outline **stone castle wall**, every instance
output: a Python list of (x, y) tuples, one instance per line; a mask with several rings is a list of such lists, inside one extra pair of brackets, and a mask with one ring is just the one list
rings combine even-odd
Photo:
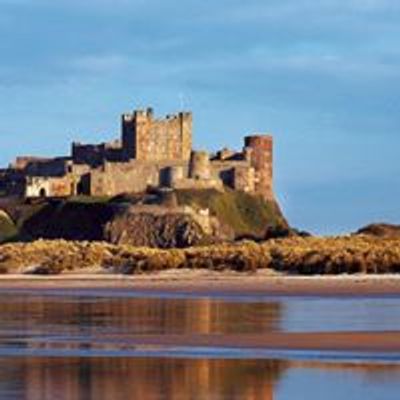
[(35, 163), (46, 162), (52, 160), (49, 158), (36, 157), (28, 156), (20, 156), (15, 159), (10, 165), (10, 169), (19, 170), (23, 170), (30, 164)]
[(29, 197), (37, 197), (42, 194), (59, 197), (80, 194), (100, 196), (113, 196), (126, 192), (144, 192), (150, 187), (167, 187), (179, 189), (213, 189), (222, 190), (226, 187), (260, 195), (267, 199), (273, 199), (273, 138), (267, 135), (255, 135), (246, 137), (243, 150), (239, 152), (223, 149), (213, 156), (203, 151), (192, 151), (192, 113), (183, 112), (160, 119), (154, 118), (152, 109), (148, 109), (122, 115), (122, 140), (99, 144), (73, 144), (71, 157), (63, 157), (48, 159), (29, 157), (21, 157), (16, 160), (15, 165), (2, 175), (5, 186), (23, 193)]
[(152, 109), (144, 111), (136, 111), (132, 114), (126, 114), (122, 116), (123, 150), (123, 154), (126, 159), (135, 159), (141, 161), (151, 161), (155, 162), (169, 160), (189, 160), (192, 148), (192, 117), (191, 113), (180, 113), (177, 115), (168, 116), (164, 119), (154, 119)]
[(67, 167), (69, 159), (68, 157), (45, 158), (33, 157), (17, 157), (15, 161), (9, 166), (11, 170), (19, 171), (23, 171), (25, 175), (34, 176), (63, 176), (68, 172)]
[(45, 197), (49, 196), (58, 197), (67, 197), (73, 195), (73, 189), (72, 187), (73, 183), (69, 175), (64, 177), (31, 177), (27, 178), (27, 184), (25, 193), (25, 197), (31, 198), (38, 197)]
[[(90, 195), (106, 195), (113, 196), (122, 193), (140, 193), (144, 192), (150, 187), (167, 186), (167, 172), (171, 165), (162, 163), (155, 163), (139, 161), (134, 160), (128, 163), (105, 163), (103, 167), (91, 171), (90, 176)], [(183, 163), (179, 164), (178, 162), (172, 167), (180, 167), (183, 171), (187, 170), (187, 166)]]
[(94, 168), (100, 166), (105, 160), (110, 161), (116, 161), (114, 162), (122, 161), (122, 146), (121, 141), (117, 140), (116, 141), (107, 143), (95, 144), (90, 144), (72, 143), (72, 160), (74, 164), (85, 164), (89, 165)]
[(255, 170), (248, 161), (244, 160), (237, 161), (235, 160), (229, 160), (227, 161), (214, 161), (211, 163), (212, 167), (212, 173), (214, 177), (219, 177), (223, 181), (225, 185), (235, 190), (241, 190), (250, 193), (254, 192), (255, 188)]
[(40, 162), (34, 162), (30, 163), (26, 166), (25, 171), (26, 175), (31, 176), (56, 177), (62, 177), (69, 173), (69, 169), (72, 163), (68, 158), (64, 157), (60, 157)]

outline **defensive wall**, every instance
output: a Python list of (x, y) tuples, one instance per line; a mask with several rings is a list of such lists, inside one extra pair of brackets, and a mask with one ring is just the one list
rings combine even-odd
[(48, 196), (63, 197), (80, 194), (101, 196), (105, 195), (112, 196), (127, 192), (134, 193), (144, 192), (150, 187), (165, 187), (180, 189), (205, 189), (212, 188), (223, 191), (225, 187), (260, 195), (267, 199), (273, 199), (273, 136), (258, 134), (245, 137), (243, 149), (239, 151), (223, 149), (213, 155), (205, 151), (193, 151), (192, 146), (192, 113), (183, 112), (160, 119), (154, 117), (153, 110), (149, 108), (122, 115), (121, 139), (109, 143), (93, 144), (72, 143), (71, 156), (51, 158), (18, 157), (14, 163), (0, 174), (0, 187), (12, 192), (30, 197)]

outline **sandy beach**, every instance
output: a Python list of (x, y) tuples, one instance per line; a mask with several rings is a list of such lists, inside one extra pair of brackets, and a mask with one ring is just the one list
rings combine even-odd
[[(4, 275), (0, 277), (0, 294), (6, 295), (41, 294), (63, 296), (67, 294), (79, 296), (89, 292), (96, 296), (135, 293), (140, 297), (157, 296), (229, 297), (280, 296), (354, 297), (367, 296), (400, 296), (400, 276), (374, 276), (366, 275), (319, 277), (292, 277), (276, 275), (267, 270), (251, 274), (228, 272), (217, 272), (177, 270), (170, 270), (162, 272), (132, 276), (97, 274), (78, 275), (70, 274), (47, 277), (39, 276)], [(214, 348), (289, 351), (308, 351), (329, 352), (334, 351), (364, 353), (400, 353), (400, 331), (332, 331), (286, 332), (273, 330), (269, 332), (245, 334), (199, 334), (195, 333), (169, 334), (137, 334), (119, 338), (130, 348), (191, 348), (210, 349)], [(113, 338), (99, 332), (97, 347), (107, 346)]]
[(130, 276), (89, 272), (85, 274), (65, 274), (53, 276), (41, 276), (7, 275), (0, 276), (0, 291), (9, 290), (47, 290), (66, 289), (70, 290), (91, 289), (115, 289), (137, 291), (144, 295), (148, 293), (185, 294), (204, 296), (234, 295), (247, 296), (379, 296), (400, 296), (400, 275), (361, 275), (315, 276), (310, 277), (298, 276), (284, 276), (275, 274), (268, 270), (249, 274), (230, 272), (218, 272), (199, 270), (168, 270), (149, 274)]

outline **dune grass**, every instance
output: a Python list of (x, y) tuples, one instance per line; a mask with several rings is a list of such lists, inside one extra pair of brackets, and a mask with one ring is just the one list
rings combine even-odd
[(217, 270), (228, 270), (254, 272), (260, 269), (269, 269), (283, 274), (306, 275), (328, 275), (364, 273), (369, 274), (400, 273), (400, 239), (377, 238), (360, 235), (361, 236), (322, 238), (292, 238), (272, 240), (262, 243), (257, 243), (249, 241), (183, 249), (162, 250), (124, 245), (118, 246), (103, 242), (76, 242), (60, 240), (50, 241), (41, 240), (29, 243), (8, 243), (0, 246), (0, 270), (4, 273), (20, 273), (26, 271), (55, 274), (73, 270), (78, 271), (85, 268), (96, 267), (113, 273), (134, 274), (181, 268)]

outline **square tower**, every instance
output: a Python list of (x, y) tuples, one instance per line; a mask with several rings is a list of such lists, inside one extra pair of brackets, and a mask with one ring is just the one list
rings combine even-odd
[(122, 117), (122, 138), (124, 159), (128, 161), (133, 159), (144, 161), (189, 161), (192, 149), (192, 114), (188, 112), (181, 112), (176, 115), (170, 115), (163, 119), (154, 119), (153, 114), (153, 110), (150, 108), (146, 110), (137, 110), (130, 114), (124, 114)]

